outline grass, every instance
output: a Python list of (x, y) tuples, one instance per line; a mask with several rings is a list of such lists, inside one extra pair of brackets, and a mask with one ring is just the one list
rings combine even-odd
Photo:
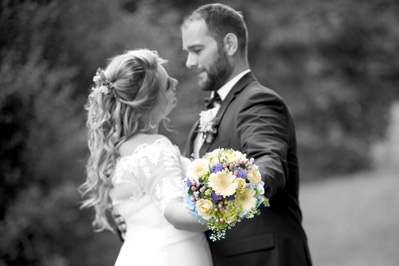
[(302, 184), (300, 195), (301, 204), (304, 217), (303, 223), (308, 236), (309, 244), (314, 265), (319, 266), (338, 266), (399, 265), (399, 198), (397, 192), (399, 188), (399, 174), (392, 172), (370, 172), (332, 179), (321, 182)]

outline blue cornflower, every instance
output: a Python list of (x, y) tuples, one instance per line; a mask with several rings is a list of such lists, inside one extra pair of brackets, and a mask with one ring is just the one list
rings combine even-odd
[[(235, 167), (234, 168), (232, 171), (232, 173), (236, 175), (237, 177), (245, 179), (247, 178), (247, 174), (245, 170), (241, 168)], [(238, 174), (235, 174), (236, 173)]]
[(241, 169), (238, 169), (238, 172), (237, 177), (239, 177), (245, 179), (247, 178), (247, 174), (245, 170)]
[(214, 165), (211, 167), (212, 173), (216, 173), (222, 171), (223, 167), (223, 164), (221, 163), (216, 163), (218, 164)]
[(187, 178), (186, 183), (187, 186), (190, 187), (192, 186), (192, 184), (189, 178)]
[(227, 199), (232, 200), (236, 199), (235, 198), (234, 195), (230, 195), (232, 196), (228, 196)]
[(215, 205), (218, 201), (219, 199), (219, 197), (216, 193), (212, 191), (211, 195), (212, 199), (212, 201)]

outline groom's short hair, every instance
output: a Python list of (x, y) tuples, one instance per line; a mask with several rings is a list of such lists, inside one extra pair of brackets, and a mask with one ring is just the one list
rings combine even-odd
[(238, 39), (239, 51), (243, 53), (247, 52), (248, 33), (244, 18), (241, 12), (237, 11), (232, 8), (228, 6), (223, 4), (216, 3), (214, 4), (210, 4), (204, 5), (200, 7), (194, 11), (184, 19), (183, 25), (188, 22), (203, 19), (207, 25), (210, 35), (215, 39), (218, 44), (219, 49), (223, 43), (223, 39), (228, 33), (232, 33), (236, 35)]

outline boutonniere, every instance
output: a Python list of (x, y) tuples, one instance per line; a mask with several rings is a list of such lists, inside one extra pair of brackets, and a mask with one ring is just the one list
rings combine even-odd
[(218, 110), (214, 109), (209, 109), (205, 111), (201, 111), (200, 115), (199, 132), (203, 133), (203, 137), (207, 143), (211, 143), (213, 139), (217, 132), (216, 114), (214, 113)]

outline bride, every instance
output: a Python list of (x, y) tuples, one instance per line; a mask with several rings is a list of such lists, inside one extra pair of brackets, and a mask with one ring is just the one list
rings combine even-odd
[(89, 130), (88, 143), (90, 154), (87, 165), (87, 178), (80, 191), (86, 198), (81, 207), (94, 207), (96, 215), (93, 224), (100, 231), (106, 229), (113, 230), (106, 217), (106, 212), (113, 208), (117, 210), (126, 222), (127, 228), (125, 239), (115, 264), (116, 266), (133, 265), (213, 265), (208, 245), (203, 232), (207, 228), (190, 217), (183, 201), (183, 171), (188, 159), (181, 156), (178, 148), (164, 136), (158, 134), (158, 126), (176, 105), (176, 90), (177, 80), (169, 77), (163, 66), (165, 62), (154, 52), (145, 49), (128, 51), (113, 58), (105, 70), (98, 69), (94, 80), (95, 84), (88, 98), (86, 109), (88, 113), (87, 126)]

